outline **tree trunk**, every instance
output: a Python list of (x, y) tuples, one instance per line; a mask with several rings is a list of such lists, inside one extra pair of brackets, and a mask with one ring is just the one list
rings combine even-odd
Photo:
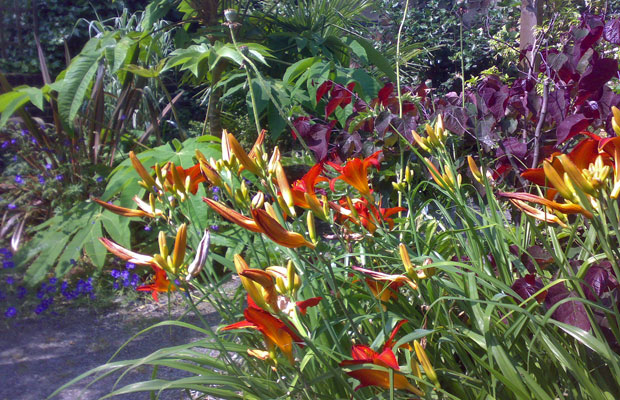
[(522, 66), (529, 76), (536, 68), (535, 67), (538, 60), (535, 59), (535, 53), (536, 41), (536, 33), (535, 29), (542, 21), (542, 12), (543, 0), (522, 0), (521, 5), (520, 30), (520, 50), (526, 50), (526, 55)]

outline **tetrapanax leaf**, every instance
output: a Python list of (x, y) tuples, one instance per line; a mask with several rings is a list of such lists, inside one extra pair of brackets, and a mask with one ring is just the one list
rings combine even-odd
[(590, 119), (586, 118), (583, 114), (575, 114), (568, 117), (562, 121), (556, 129), (557, 145), (560, 145), (586, 129), (590, 123)]
[[(540, 278), (536, 278), (534, 274), (529, 274), (524, 277), (516, 280), (511, 287), (524, 301), (529, 298), (544, 287)], [(542, 303), (547, 295), (547, 291), (544, 291), (536, 296), (536, 300), (540, 303)]]
[[(301, 136), (302, 138), (308, 135), (309, 132), (312, 126), (310, 122), (310, 118), (308, 117), (299, 117), (293, 121), (293, 125), (294, 127)], [(293, 136), (294, 139), (298, 139), (294, 129), (291, 132)]]
[[(591, 327), (584, 305), (580, 301), (574, 300), (564, 301), (553, 313), (552, 316), (555, 320), (589, 331)], [(576, 292), (569, 292), (564, 283), (564, 281), (549, 288), (548, 293), (545, 299), (545, 305), (549, 308), (561, 301), (569, 297), (577, 297)]]
[(614, 44), (620, 44), (620, 19), (612, 19), (605, 24), (604, 31), (604, 39)]
[(328, 91), (332, 89), (333, 83), (331, 80), (327, 80), (321, 84), (317, 90), (316, 95), (316, 102), (318, 105), (318, 103)]

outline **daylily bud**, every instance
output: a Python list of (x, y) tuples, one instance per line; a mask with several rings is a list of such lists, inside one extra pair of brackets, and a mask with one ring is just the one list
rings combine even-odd
[(164, 232), (160, 230), (158, 237), (159, 247), (161, 256), (164, 260), (168, 258), (169, 252), (166, 241), (166, 236)]
[(324, 207), (326, 203), (323, 203), (323, 205), (317, 200), (316, 196), (312, 196), (308, 193), (304, 193), (304, 197), (309, 206), (311, 211), (318, 217), (324, 220), (327, 220), (327, 216), (324, 211)]
[(232, 134), (228, 134), (227, 137), (231, 153), (235, 155), (241, 165), (246, 169), (255, 175), (260, 176), (262, 175), (262, 171), (258, 167), (254, 161), (250, 158)]
[(408, 164), (405, 169), (404, 180), (407, 184), (410, 184), (412, 180), (413, 176), (413, 173), (410, 168)]
[(249, 190), (245, 182), (246, 181), (242, 181), (240, 187), (240, 189), (244, 199), (248, 199), (249, 197)]
[(196, 156), (199, 161), (200, 169), (203, 176), (211, 185), (219, 187), (223, 184), (218, 173), (214, 167), (210, 163), (206, 161), (206, 159), (199, 150), (196, 150)]
[(295, 216), (294, 209), (294, 201), (290, 185), (287, 179), (282, 166), (280, 162), (278, 161), (275, 166), (275, 172), (277, 183), (283, 198), (291, 215)]
[[(417, 273), (417, 278), (420, 279), (425, 279), (435, 275), (436, 271), (436, 267), (429, 267), (431, 268), (427, 268), (416, 271)], [(432, 264), (433, 262), (432, 258), (428, 258), (423, 262), (423, 266), (427, 266)]]
[(277, 163), (279, 163), (281, 158), (280, 151), (277, 145), (274, 149), (271, 157), (268, 164), (268, 173), (271, 175), (275, 175), (277, 166)]
[(141, 185), (147, 189), (147, 190), (152, 191), (156, 184), (154, 180), (150, 174), (146, 170), (133, 151), (129, 151), (129, 156), (132, 164), (134, 168), (138, 174), (143, 180)]
[(307, 219), (308, 233), (310, 238), (315, 245), (318, 242), (316, 232), (314, 217), (314, 215), (312, 211), (308, 211), (307, 215)]
[(253, 198), (252, 197), (251, 206), (253, 208), (262, 208), (264, 204), (265, 196), (263, 192), (257, 192)]
[(441, 387), (436, 373), (424, 349), (416, 339), (414, 342), (414, 348), (418, 359), (423, 368), (426, 375), (437, 387)]
[(209, 252), (210, 240), (210, 232), (205, 230), (204, 234), (198, 246), (195, 257), (191, 264), (188, 267), (188, 273), (185, 278), (186, 282), (198, 275), (204, 266)]
[(166, 172), (162, 171), (161, 164), (160, 166), (157, 162), (154, 166), (155, 173), (157, 178), (157, 182), (156, 185), (163, 188), (166, 182), (165, 177), (164, 175), (165, 173)]
[(175, 241), (175, 245), (172, 256), (172, 268), (174, 273), (177, 274), (179, 267), (183, 264), (186, 250), (187, 226), (184, 222), (178, 229)]
[(467, 155), (467, 159), (470, 170), (473, 176), (476, 181), (482, 184), (483, 182), (482, 178), (482, 174), (473, 157)]
[(406, 247), (403, 243), (399, 243), (399, 252), (401, 260), (405, 268), (407, 275), (408, 275), (413, 278), (416, 278), (417, 276), (414, 269), (409, 256), (408, 251)]
[(287, 264), (287, 271), (288, 283), (289, 289), (293, 292), (297, 291), (301, 285), (301, 282), (298, 275), (296, 273), (294, 264), (292, 260), (289, 260)]
[(614, 106), (613, 105), (611, 109), (613, 114), (612, 123), (612, 127), (617, 136), (620, 136), (620, 109)]
[(286, 294), (288, 290), (285, 284), (284, 279), (280, 276), (276, 276), (275, 279), (276, 283), (276, 287), (277, 291), (281, 294)]

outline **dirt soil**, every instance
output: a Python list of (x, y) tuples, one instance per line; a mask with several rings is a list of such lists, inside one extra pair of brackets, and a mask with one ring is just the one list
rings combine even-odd
[[(159, 303), (145, 299), (126, 304), (115, 304), (106, 310), (87, 308), (64, 308), (42, 316), (15, 320), (11, 327), (0, 326), (0, 400), (43, 400), (65, 383), (90, 369), (106, 363), (121, 346), (136, 333), (158, 322), (179, 318), (185, 310), (184, 302), (178, 296), (171, 301), (171, 315), (169, 311), (167, 296), (161, 296)], [(183, 344), (204, 338), (193, 330), (177, 327), (159, 327), (131, 341), (115, 358), (116, 361), (143, 357), (161, 348)], [(82, 381), (63, 391), (53, 398), (59, 400), (98, 399), (111, 391), (117, 379), (117, 374), (112, 377), (107, 377), (89, 386), (92, 379)], [(152, 367), (136, 368), (122, 378), (117, 388), (130, 383), (151, 379)], [(220, 317), (206, 304), (199, 307), (204, 319), (215, 327), (219, 324)], [(185, 400), (193, 398), (180, 391), (161, 392), (159, 399), (170, 400)], [(160, 368), (158, 378), (165, 379), (177, 379), (189, 374), (179, 371)], [(120, 400), (149, 399), (149, 395), (144, 392), (113, 397)], [(201, 324), (195, 315), (187, 315), (181, 320), (200, 326)]]

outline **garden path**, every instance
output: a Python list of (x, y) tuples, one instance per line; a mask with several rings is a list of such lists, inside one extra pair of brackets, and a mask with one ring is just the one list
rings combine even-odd
[[(104, 310), (89, 308), (67, 308), (33, 318), (15, 319), (10, 326), (0, 326), (0, 400), (43, 400), (63, 384), (91, 368), (104, 364), (129, 339), (141, 330), (158, 322), (180, 317), (185, 309), (181, 299), (171, 301), (170, 315), (167, 303), (167, 296), (161, 296), (158, 304), (149, 299), (127, 304), (116, 304)], [(114, 360), (134, 359), (145, 356), (160, 348), (182, 344), (202, 338), (198, 332), (178, 327), (159, 327), (139, 337), (126, 346)], [(88, 381), (81, 382), (65, 390), (53, 398), (58, 400), (97, 399), (110, 392), (116, 380), (116, 376), (105, 378), (88, 387)], [(120, 387), (132, 382), (150, 379), (152, 368), (136, 368), (122, 379)], [(198, 307), (206, 321), (215, 327), (220, 321), (219, 315), (206, 305)], [(159, 398), (163, 400), (185, 400), (189, 398), (184, 392), (164, 392)], [(161, 369), (159, 377), (164, 379), (179, 378), (185, 375), (181, 371)], [(120, 400), (136, 400), (149, 399), (148, 394), (144, 392), (113, 397)], [(183, 321), (200, 325), (196, 315), (183, 316)]]

